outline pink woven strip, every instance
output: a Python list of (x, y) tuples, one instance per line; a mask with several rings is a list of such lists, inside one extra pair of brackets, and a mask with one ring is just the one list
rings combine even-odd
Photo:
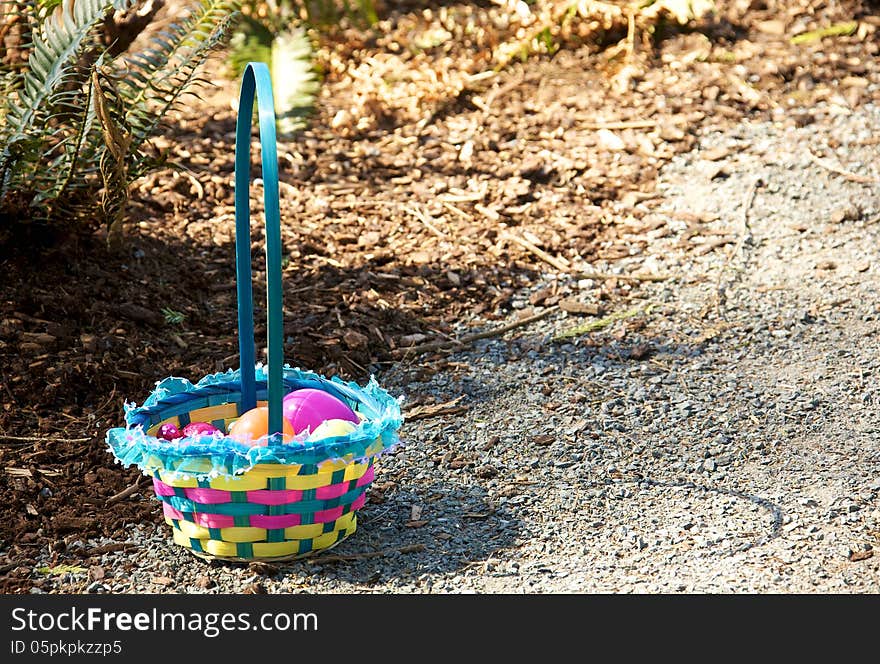
[(175, 490), (174, 488), (155, 478), (153, 478), (153, 482), (155, 493), (159, 496), (171, 496), (175, 495)]
[(301, 525), (301, 515), (297, 514), (287, 514), (285, 515), (252, 515), (250, 518), (250, 523), (252, 527), (271, 529), (277, 529)]
[(344, 482), (333, 485), (328, 485), (316, 488), (315, 495), (317, 499), (325, 500), (339, 497), (348, 491), (348, 482)]
[(186, 497), (198, 503), (211, 504), (217, 504), (228, 503), (232, 500), (230, 491), (207, 488), (186, 488), (184, 491)]
[[(198, 513), (191, 513), (195, 523), (206, 528), (220, 528), (235, 527), (234, 516), (229, 515)], [(181, 512), (172, 507), (168, 503), (163, 503), (164, 514), (172, 519), (187, 520)]]
[(299, 490), (272, 490), (262, 489), (258, 490), (247, 491), (247, 496), (248, 502), (265, 505), (280, 505), (297, 502), (302, 499), (303, 491)]
[(374, 478), (374, 467), (371, 465), (361, 478), (358, 479), (355, 486), (360, 487), (364, 486), (372, 482)]
[[(334, 521), (342, 516), (344, 511), (344, 506), (340, 506), (333, 508), (324, 510), (316, 511), (313, 519), (314, 523), (325, 523)], [(351, 512), (361, 508), (365, 503), (366, 496), (362, 493), (351, 505)]]
[(339, 506), (331, 509), (321, 510), (314, 513), (314, 523), (327, 523), (335, 520), (342, 516), (343, 512), (343, 506)]

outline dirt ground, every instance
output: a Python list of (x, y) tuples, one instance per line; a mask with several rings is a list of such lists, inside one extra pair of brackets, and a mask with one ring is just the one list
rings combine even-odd
[[(427, 376), (443, 370), (443, 353), (407, 354), (405, 347), (447, 338), (464, 326), (479, 328), (510, 313), (514, 294), (534, 281), (548, 258), (564, 268), (605, 270), (646, 248), (652, 226), (634, 204), (653, 196), (658, 169), (708, 131), (751, 117), (800, 128), (816, 121), (809, 110), (820, 101), (852, 108), (880, 100), (877, 58), (879, 19), (868, 2), (770, 2), (718, 2), (716, 14), (684, 29), (666, 25), (637, 45), (629, 70), (612, 34), (604, 44), (567, 44), (553, 56), (534, 56), (486, 76), (486, 47), (495, 34), (492, 3), (448, 4), (431, 11), (428, 3), (385, 3), (383, 21), (371, 31), (355, 29), (328, 39), (319, 57), (326, 76), (311, 126), (293, 141), (279, 145), (282, 186), (286, 360), (294, 365), (360, 382), (379, 369), (405, 361)], [(115, 465), (104, 444), (105, 430), (121, 423), (123, 401), (143, 401), (157, 380), (173, 374), (196, 380), (207, 373), (237, 366), (232, 190), (236, 81), (224, 78), (220, 59), (207, 68), (216, 85), (169, 120), (168, 132), (156, 142), (180, 168), (156, 173), (136, 185), (122, 253), (108, 251), (102, 230), (73, 235), (22, 223), (0, 237), (0, 514), (0, 590), (21, 593), (40, 583), (27, 572), (39, 550), (62, 554), (72, 539), (122, 536), (127, 523), (161, 521), (155, 503), (112, 499), (140, 480), (140, 472)], [(599, 299), (607, 309), (623, 307), (639, 288), (638, 283), (605, 279)], [(791, 36), (853, 19), (860, 27), (851, 34), (792, 45)], [(262, 255), (255, 246), (255, 302), (262, 302)], [(531, 307), (555, 304), (559, 297), (546, 291), (532, 296)], [(266, 332), (257, 312), (257, 345)], [(486, 29), (466, 31), (468, 20)]]

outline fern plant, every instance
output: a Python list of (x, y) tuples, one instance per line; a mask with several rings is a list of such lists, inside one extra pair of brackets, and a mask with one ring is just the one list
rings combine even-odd
[(10, 17), (26, 26), (26, 63), (0, 60), (3, 94), (0, 100), (0, 214), (59, 222), (74, 220), (100, 220), (111, 229), (111, 238), (118, 234), (131, 183), (162, 162), (146, 148), (150, 137), (156, 133), (164, 116), (199, 82), (198, 69), (211, 50), (223, 41), (237, 15), (238, 0), (198, 0), (185, 16), (152, 38), (148, 46), (139, 51), (118, 53), (104, 41), (106, 22), (115, 13), (137, 9), (137, 0), (3, 0), (6, 26)]

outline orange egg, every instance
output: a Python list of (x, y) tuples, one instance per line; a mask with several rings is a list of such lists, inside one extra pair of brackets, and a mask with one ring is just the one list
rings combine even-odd
[[(244, 413), (229, 426), (229, 437), (251, 446), (263, 445), (267, 444), (269, 410), (267, 406), (259, 406)], [(282, 434), (282, 442), (287, 443), (292, 442), (294, 435), (293, 427), (286, 419), (282, 418), (283, 429)]]

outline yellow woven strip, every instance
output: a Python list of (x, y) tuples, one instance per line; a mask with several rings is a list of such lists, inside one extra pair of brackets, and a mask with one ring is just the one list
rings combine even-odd
[(263, 558), (294, 555), (300, 553), (300, 541), (296, 540), (289, 542), (265, 543), (254, 543), (253, 546), (254, 557)]
[[(272, 543), (258, 542), (253, 544), (253, 552), (255, 558), (288, 556), (300, 554), (301, 540)], [(238, 558), (236, 543), (202, 539), (200, 543), (204, 552), (212, 555), (233, 558)], [(322, 535), (312, 541), (311, 551), (324, 549), (336, 544), (339, 537), (338, 531), (333, 531)], [(181, 531), (173, 528), (173, 539), (175, 543), (186, 548), (191, 548), (190, 539)], [(346, 529), (346, 536), (352, 534), (357, 524), (353, 522), (351, 530)]]
[(173, 471), (160, 471), (159, 476), (161, 481), (169, 486), (183, 488), (198, 488), (198, 481), (193, 476), (186, 477)]
[(377, 438), (365, 451), (366, 456), (371, 456), (380, 452), (384, 448), (381, 438)]
[(233, 419), (238, 417), (237, 406), (235, 403), (226, 403), (193, 410), (189, 414), (190, 422), (211, 422), (214, 420), (223, 419), (224, 421), (228, 419)]
[(333, 472), (321, 472), (316, 474), (306, 475), (298, 475), (291, 473), (286, 476), (286, 489), (304, 490), (312, 489), (332, 484)]
[(337, 470), (343, 469), (350, 462), (354, 455), (346, 455), (346, 457), (339, 459), (329, 459), (316, 465), (318, 466), (319, 472), (327, 472), (331, 473)]
[[(266, 489), (268, 485), (268, 479), (273, 478), (287, 477), (291, 473), (299, 471), (300, 465), (264, 464), (258, 464), (240, 476), (231, 477), (221, 476), (210, 480), (210, 487), (214, 489), (233, 491), (245, 491)], [(288, 485), (287, 488), (299, 488)]]
[[(324, 536), (323, 524), (310, 524), (285, 528), (285, 540), (291, 540), (315, 539)], [(351, 512), (339, 518), (334, 524), (333, 530), (336, 531), (343, 529), (348, 529), (354, 525), (355, 512)]]
[(362, 477), (369, 467), (369, 463), (360, 463), (356, 464), (351, 464), (347, 466), (345, 470), (344, 481), (349, 481), (358, 479)]
[[(315, 550), (323, 549), (331, 546), (336, 543), (339, 536), (338, 532), (333, 531), (324, 534), (312, 540), (312, 549)], [(351, 532), (346, 532), (349, 536), (354, 530), (354, 526), (353, 524)]]
[[(267, 529), (252, 527), (229, 527), (220, 529), (220, 540), (227, 542), (264, 542), (267, 538)], [(287, 527), (284, 531), (285, 540), (301, 540), (318, 538), (324, 534), (324, 524), (316, 523)], [(186, 537), (202, 540), (212, 539), (209, 529), (188, 521), (180, 520), (177, 526)], [(351, 512), (339, 518), (333, 525), (333, 530), (347, 529), (354, 527), (355, 513)], [(173, 521), (165, 516), (165, 522), (170, 526), (174, 527)]]

